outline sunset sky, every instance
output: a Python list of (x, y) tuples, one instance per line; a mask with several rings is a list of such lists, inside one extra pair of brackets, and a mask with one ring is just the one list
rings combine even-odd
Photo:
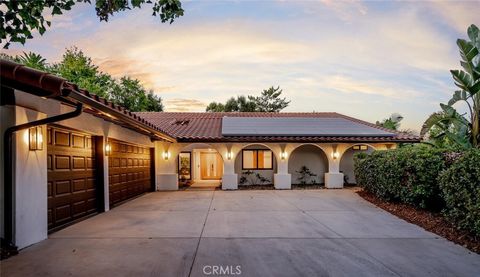
[(70, 12), (52, 18), (52, 26), (43, 36), (37, 35), (23, 46), (14, 43), (5, 53), (13, 54), (29, 51), (40, 53), (51, 62), (59, 61), (66, 47), (76, 46), (92, 57), (102, 70), (118, 77), (128, 75), (137, 78), (163, 98), (167, 111), (203, 111), (210, 101), (224, 101), (232, 96), (243, 94), (258, 94), (261, 90), (271, 86), (280, 86), (291, 103), (285, 111), (334, 111), (372, 122), (386, 118), (395, 111), (406, 117), (401, 127), (418, 130), (427, 116), (439, 108), (439, 102), (447, 102), (455, 88), (448, 69), (460, 68), (456, 39), (466, 37), (466, 28), (473, 23), (480, 27), (480, 2), (342, 2), (325, 0), (320, 1), (182, 1), (186, 14), (170, 25), (161, 23), (159, 18), (151, 16), (151, 6), (146, 5), (142, 8), (117, 14), (107, 23), (98, 21), (93, 5), (77, 4)]

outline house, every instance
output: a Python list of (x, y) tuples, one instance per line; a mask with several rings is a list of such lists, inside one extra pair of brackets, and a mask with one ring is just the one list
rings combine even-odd
[(298, 182), (298, 171), (304, 165), (314, 173), (309, 182), (324, 183), (327, 188), (341, 188), (345, 181), (354, 183), (353, 152), (390, 149), (402, 142), (419, 142), (419, 137), (394, 132), (357, 119), (334, 113), (134, 113), (92, 94), (61, 78), (8, 61), (0, 60), (1, 81), (0, 128), (2, 132), (0, 170), (2, 176), (1, 195), (1, 236), (5, 243), (21, 249), (46, 238), (48, 234), (91, 216), (105, 211), (148, 191), (178, 189), (179, 181), (210, 182), (221, 184), (222, 189), (234, 190), (246, 179), (241, 177), (247, 172), (259, 173), (265, 183), (271, 183), (278, 189), (290, 189), (292, 184)]

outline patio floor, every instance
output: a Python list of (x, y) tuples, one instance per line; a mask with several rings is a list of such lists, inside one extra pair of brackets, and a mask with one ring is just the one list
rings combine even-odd
[(19, 255), (1, 262), (1, 276), (196, 276), (213, 275), (215, 268), (245, 276), (480, 276), (480, 256), (390, 214), (365, 201), (350, 190), (336, 190), (250, 191), (186, 191), (149, 193), (103, 214), (96, 216), (51, 235), (49, 239), (23, 250)]

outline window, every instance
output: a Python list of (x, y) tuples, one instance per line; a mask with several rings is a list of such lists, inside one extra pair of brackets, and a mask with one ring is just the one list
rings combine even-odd
[(242, 150), (242, 169), (245, 170), (269, 169), (273, 169), (273, 154), (271, 150), (264, 150), (257, 149), (253, 150)]
[(368, 148), (368, 146), (366, 145), (356, 145), (352, 147), (354, 151), (355, 150), (367, 150)]

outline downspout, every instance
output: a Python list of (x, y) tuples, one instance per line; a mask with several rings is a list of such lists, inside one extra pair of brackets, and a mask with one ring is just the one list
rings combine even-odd
[(4, 196), (5, 194), (4, 203), (4, 225), (5, 229), (4, 233), (5, 237), (5, 246), (15, 250), (12, 252), (16, 252), (16, 246), (13, 241), (13, 223), (13, 160), (13, 141), (12, 137), (15, 132), (33, 127), (52, 123), (76, 117), (82, 113), (83, 105), (82, 103), (78, 103), (74, 111), (26, 123), (9, 127), (4, 134)]

